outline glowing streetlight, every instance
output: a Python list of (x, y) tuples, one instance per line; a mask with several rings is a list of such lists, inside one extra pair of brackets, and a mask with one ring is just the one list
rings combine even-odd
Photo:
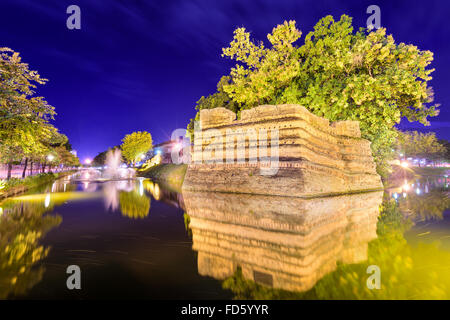
[(402, 162), (401, 165), (403, 168), (407, 168), (408, 167), (408, 163), (406, 162)]
[(86, 165), (90, 165), (92, 162), (92, 160), (88, 158), (84, 160), (84, 162)]
[(54, 160), (55, 157), (51, 154), (50, 153), (47, 157), (48, 161), (50, 161), (50, 162)]
[(50, 203), (50, 193), (46, 193), (48, 194), (45, 196), (44, 202), (45, 208), (49, 207)]

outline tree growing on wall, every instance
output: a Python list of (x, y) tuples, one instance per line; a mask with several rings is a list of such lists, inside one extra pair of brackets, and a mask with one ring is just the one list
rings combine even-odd
[[(226, 107), (239, 110), (251, 108), (263, 104), (279, 104), (290, 103), (303, 105), (316, 115), (324, 117), (332, 121), (341, 120), (359, 120), (362, 136), (372, 142), (371, 146), (379, 174), (385, 175), (388, 170), (387, 162), (393, 155), (392, 150), (396, 140), (395, 124), (399, 123), (402, 117), (428, 125), (428, 117), (437, 115), (437, 105), (430, 105), (433, 99), (433, 92), (428, 83), (432, 69), (427, 68), (433, 59), (433, 54), (429, 51), (421, 51), (416, 46), (396, 43), (391, 35), (387, 35), (385, 29), (371, 30), (361, 29), (354, 33), (351, 17), (344, 15), (337, 22), (330, 16), (323, 17), (305, 38), (304, 44), (298, 46), (294, 44), (301, 37), (301, 33), (296, 27), (295, 21), (289, 21), (275, 27), (267, 37), (270, 44), (267, 48), (263, 42), (252, 41), (248, 32), (243, 28), (237, 28), (234, 32), (234, 38), (228, 47), (224, 48), (222, 56), (237, 61), (227, 80), (208, 101), (218, 103), (213, 106), (203, 98), (197, 104), (197, 109), (216, 107)], [(231, 103), (225, 104), (219, 99), (214, 99), (218, 94), (227, 98)]]
[(121, 150), (122, 148), (122, 154), (128, 162), (134, 165), (152, 148), (152, 138), (150, 133), (143, 131), (137, 131), (139, 132), (134, 132), (130, 134), (126, 135), (122, 141)]

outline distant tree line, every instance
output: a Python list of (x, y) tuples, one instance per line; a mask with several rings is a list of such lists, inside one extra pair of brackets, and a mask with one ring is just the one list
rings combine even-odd
[(408, 131), (404, 132), (398, 131), (397, 144), (396, 148), (398, 153), (402, 154), (404, 158), (412, 157), (415, 158), (427, 159), (434, 162), (439, 161), (449, 160), (449, 142), (445, 140), (439, 140), (433, 132), (423, 133), (416, 131)]
[[(122, 161), (134, 165), (141, 160), (143, 160), (147, 152), (152, 149), (152, 138), (151, 134), (145, 131), (137, 131), (139, 132), (134, 132), (125, 136), (122, 141), (122, 144), (114, 147), (111, 149), (117, 149), (121, 150), (122, 154)], [(110, 149), (99, 153), (93, 160), (93, 165), (100, 166), (105, 165), (106, 158), (106, 154)]]

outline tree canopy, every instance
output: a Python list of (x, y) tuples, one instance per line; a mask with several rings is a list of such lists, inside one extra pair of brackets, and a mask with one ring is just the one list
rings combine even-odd
[[(9, 164), (16, 161), (20, 161), (25, 158), (44, 162), (48, 154), (54, 152), (53, 148), (65, 144), (66, 149), (70, 148), (67, 137), (61, 134), (49, 121), (53, 119), (56, 114), (53, 107), (47, 103), (44, 97), (35, 95), (37, 86), (45, 84), (48, 80), (41, 77), (37, 71), (30, 70), (28, 64), (22, 62), (19, 53), (7, 48), (0, 48), (0, 161)], [(72, 164), (75, 160), (70, 159)]]
[[(263, 42), (253, 42), (245, 28), (237, 28), (229, 46), (223, 49), (222, 56), (237, 61), (228, 76), (221, 79), (216, 93), (207, 97), (202, 97), (197, 103), (196, 110), (221, 106), (238, 111), (251, 108), (263, 104), (282, 104), (289, 103), (302, 105), (315, 114), (333, 121), (340, 120), (359, 120), (362, 136), (372, 142), (372, 150), (380, 174), (386, 173), (387, 161), (392, 155), (392, 147), (395, 142), (396, 132), (394, 125), (399, 123), (402, 117), (428, 125), (428, 117), (438, 115), (437, 105), (431, 105), (433, 93), (429, 83), (433, 69), (427, 68), (434, 58), (432, 52), (419, 50), (416, 46), (395, 42), (392, 35), (387, 35), (385, 29), (371, 30), (361, 29), (354, 33), (351, 17), (344, 15), (336, 22), (331, 15), (322, 18), (306, 36), (302, 45), (295, 45), (302, 33), (297, 29), (295, 21), (289, 21), (275, 27), (267, 37), (270, 44), (267, 48)], [(187, 129), (192, 130), (192, 121)]]
[(137, 131), (139, 132), (134, 132), (125, 136), (122, 141), (121, 150), (122, 148), (122, 154), (128, 162), (134, 164), (152, 148), (152, 138), (150, 133), (143, 131)]
[(447, 148), (441, 143), (440, 143), (435, 134), (430, 132), (428, 133), (423, 133), (416, 131), (409, 131), (403, 132), (399, 131), (398, 136), (397, 148), (398, 152), (402, 153), (406, 157), (413, 157), (426, 158), (431, 160), (444, 159), (446, 156)]

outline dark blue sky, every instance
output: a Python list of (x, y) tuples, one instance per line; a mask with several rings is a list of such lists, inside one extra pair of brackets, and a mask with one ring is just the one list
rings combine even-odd
[[(245, 26), (255, 39), (264, 40), (275, 25), (291, 19), (296, 20), (298, 28), (306, 35), (321, 17), (331, 13), (337, 20), (344, 13), (354, 17), (353, 25), (356, 29), (365, 25), (367, 5), (376, 4), (381, 7), (381, 24), (399, 42), (412, 43), (424, 50), (432, 50), (435, 55), (432, 85), (435, 91), (435, 101), (441, 104), (441, 114), (432, 120), (431, 130), (436, 131), (439, 137), (450, 139), (450, 111), (446, 104), (450, 99), (450, 26), (450, 1), (303, 1), (299, 0), (283, 1), (212, 0), (198, 1), (141, 1), (47, 0), (0, 0), (0, 46), (5, 46), (21, 53), (23, 59), (31, 68), (50, 80), (47, 85), (38, 88), (38, 93), (46, 97), (58, 114), (54, 123), (70, 140), (82, 159), (95, 156), (99, 152), (119, 143), (125, 134), (138, 130), (147, 130), (152, 134), (155, 144), (168, 139), (173, 129), (185, 128), (189, 119), (195, 115), (195, 102), (202, 96), (213, 92), (220, 76), (228, 73), (232, 62), (220, 57), (222, 47), (227, 46), (236, 27)], [(82, 30), (67, 30), (66, 25), (66, 7), (76, 3), (81, 9)], [(418, 129), (423, 126), (402, 123), (402, 129)]]

